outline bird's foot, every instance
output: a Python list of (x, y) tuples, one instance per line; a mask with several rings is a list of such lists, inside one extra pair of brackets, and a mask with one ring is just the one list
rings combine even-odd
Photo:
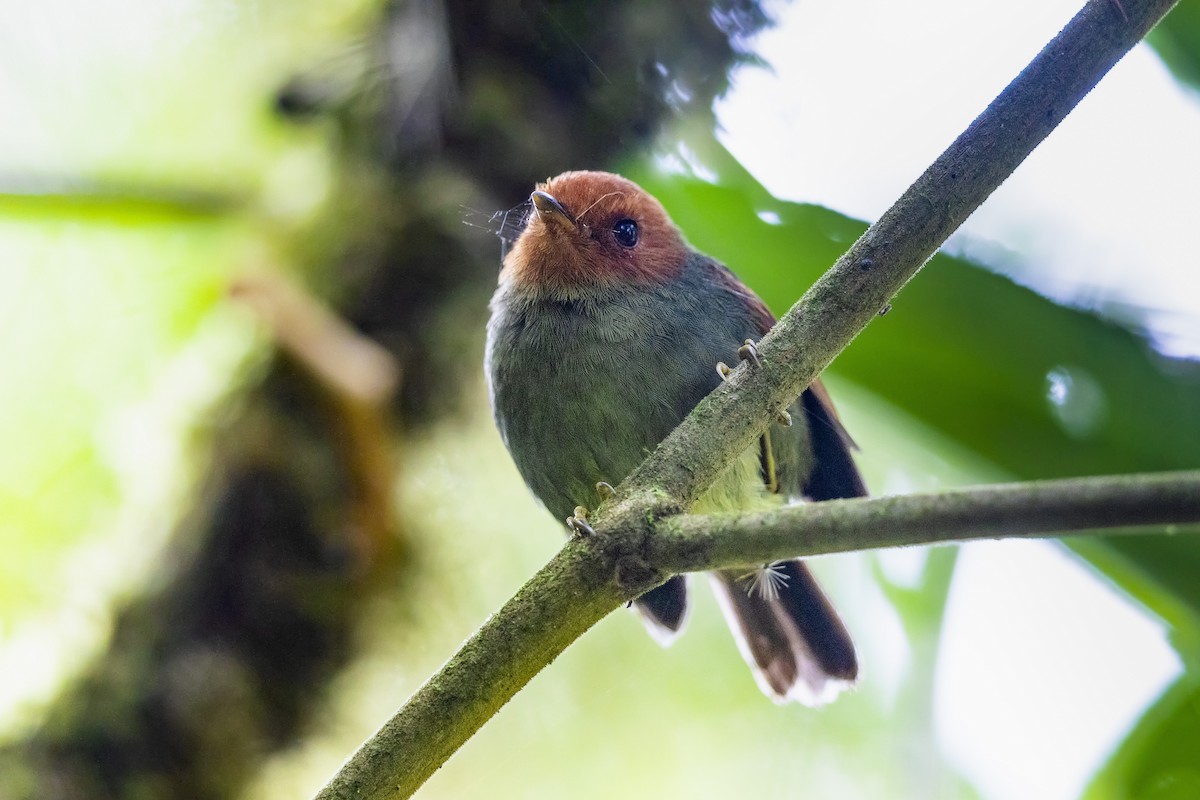
[(755, 367), (761, 367), (762, 363), (757, 350), (757, 346), (755, 341), (751, 339), (746, 339), (738, 351), (739, 357), (744, 361), (749, 361), (753, 363)]
[[(744, 361), (749, 361), (756, 367), (761, 367), (762, 362), (757, 350), (756, 342), (751, 339), (746, 339), (738, 351), (739, 357)], [(781, 409), (776, 416), (776, 422), (783, 427), (790, 427), (793, 421), (791, 415), (786, 409)], [(718, 362), (716, 368), (719, 375), (723, 381), (728, 380), (733, 371), (725, 362)]]
[(594, 536), (595, 532), (588, 522), (588, 509), (582, 506), (577, 506), (572, 516), (567, 517), (565, 521), (567, 526), (575, 536)]

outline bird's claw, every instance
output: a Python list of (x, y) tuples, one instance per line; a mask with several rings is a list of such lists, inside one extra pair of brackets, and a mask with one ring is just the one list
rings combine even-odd
[[(751, 361), (755, 367), (761, 367), (762, 361), (758, 353), (756, 341), (747, 338), (737, 352), (743, 361)], [(778, 412), (776, 416), (776, 422), (783, 427), (790, 427), (792, 423), (792, 418), (789, 412), (785, 409)], [(733, 371), (725, 362), (718, 362), (716, 369), (722, 380), (728, 380)]]
[(588, 513), (588, 509), (582, 506), (577, 506), (572, 516), (567, 517), (565, 521), (567, 526), (575, 536), (595, 536), (595, 531), (587, 521)]
[(756, 343), (751, 339), (746, 339), (738, 351), (739, 357), (744, 361), (750, 361), (757, 367), (761, 367), (761, 360), (758, 353)]

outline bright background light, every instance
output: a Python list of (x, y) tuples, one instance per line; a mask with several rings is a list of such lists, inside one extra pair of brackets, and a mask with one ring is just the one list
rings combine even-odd
[[(868, 0), (821, 4), (801, 0), (775, 8), (778, 25), (760, 38), (760, 52), (771, 69), (744, 68), (735, 77), (734, 91), (717, 108), (726, 146), (775, 196), (824, 205), (865, 220), (876, 219), (1079, 8), (1078, 0), (947, 0), (915, 4)], [(1000, 267), (1015, 279), (1063, 303), (1104, 310), (1148, 328), (1158, 349), (1173, 355), (1200, 357), (1200, 262), (1192, 235), (1200, 213), (1200, 109), (1193, 95), (1178, 86), (1149, 48), (1141, 44), (1122, 61), (950, 241), (950, 251), (971, 253), (972, 247), (999, 245), (1009, 256)], [(829, 31), (854, 31), (853, 37), (833, 36)]]
[[(1078, 0), (1034, 0), (906, 3), (866, 0), (831, 4), (801, 1), (775, 8), (778, 25), (760, 38), (757, 49), (770, 68), (744, 68), (735, 75), (733, 91), (717, 106), (722, 142), (772, 193), (781, 198), (816, 203), (868, 221), (877, 218), (1079, 8)], [(936, 696), (937, 730), (948, 755), (990, 800), (1075, 797), (1150, 701), (1179, 673), (1180, 665), (1159, 624), (1053, 544), (1007, 543), (964, 547), (948, 605)], [(1177, 85), (1149, 48), (1139, 45), (953, 237), (947, 249), (965, 255), (986, 255), (989, 265), (1061, 303), (1090, 308), (1146, 329), (1155, 347), (1170, 355), (1200, 357), (1200, 274), (1193, 229), (1200, 216), (1200, 106)], [(852, 39), (829, 31), (854, 31)]]

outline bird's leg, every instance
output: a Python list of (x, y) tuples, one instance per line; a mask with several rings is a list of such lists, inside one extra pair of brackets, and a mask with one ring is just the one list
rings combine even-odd
[[(746, 339), (738, 351), (739, 357), (744, 361), (749, 361), (756, 367), (762, 367), (762, 362), (757, 350), (756, 342), (751, 339)], [(781, 409), (776, 416), (776, 422), (783, 427), (790, 427), (792, 423), (791, 414), (785, 409)], [(726, 365), (719, 362), (717, 368), (723, 379), (727, 379), (732, 370)]]
[(769, 493), (774, 494), (778, 492), (779, 488), (777, 473), (770, 432), (769, 431), (760, 437), (760, 465), (765, 485)]
[(587, 508), (582, 506), (577, 506), (572, 516), (567, 517), (565, 521), (567, 526), (575, 536), (594, 536), (595, 532), (588, 522), (587, 519), (589, 513)]
[[(760, 461), (764, 480), (769, 492), (774, 493), (778, 491), (778, 483), (772, 446), (769, 432), (760, 437)], [(742, 359), (751, 361), (755, 366), (761, 366), (761, 361), (758, 356), (754, 340), (747, 339), (738, 352)], [(716, 368), (719, 375), (723, 381), (727, 381), (733, 370), (723, 362), (718, 362)], [(792, 422), (790, 415), (785, 409), (777, 414), (776, 421), (782, 426), (789, 427)]]

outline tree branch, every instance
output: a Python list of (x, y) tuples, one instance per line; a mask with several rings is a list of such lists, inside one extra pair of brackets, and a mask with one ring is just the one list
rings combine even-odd
[(742, 363), (725, 384), (710, 394), (626, 480), (624, 487), (658, 487), (685, 508), (713, 483), (717, 476), (765, 431), (777, 410), (787, 408), (848, 344), (882, 310), (969, 215), (974, 212), (1117, 62), (1175, 4), (1173, 0), (1091, 0), (881, 217), (851, 247), (779, 321), (758, 346), (762, 370)]
[[(659, 522), (693, 502), (738, 455), (753, 444), (779, 409), (786, 408), (882, 309), (968, 215), (980, 205), (1120, 58), (1174, 5), (1174, 0), (1091, 0), (981, 115), (806, 294), (759, 344), (762, 367), (739, 366), (618, 488), (618, 502), (605, 504), (595, 522), (597, 536), (573, 539), (434, 676), (350, 760), (318, 795), (320, 799), (408, 797), (505, 702), (579, 635), (624, 600), (655, 586), (686, 560), (681, 547), (677, 564), (647, 562), (643, 554), (656, 553)], [(903, 497), (859, 503), (877, 513), (888, 503), (904, 503)], [(737, 562), (762, 561), (747, 550)], [(679, 533), (689, 523), (686, 519), (673, 523)]]
[(414, 694), (400, 711), (360, 748), (320, 793), (317, 798), (377, 798), (408, 797), (538, 672), (584, 632), (625, 601), (623, 596), (595, 557), (577, 539), (565, 547), (472, 635), (446, 665)]
[(765, 563), (783, 559), (891, 547), (1014, 537), (1041, 537), (1071, 533), (1094, 534), (1096, 530), (1200, 522), (1200, 472), (1196, 471), (1064, 479), (969, 488), (939, 493), (829, 501), (788, 506), (766, 512), (676, 516), (663, 520), (649, 541), (648, 561), (670, 572), (687, 572)]

